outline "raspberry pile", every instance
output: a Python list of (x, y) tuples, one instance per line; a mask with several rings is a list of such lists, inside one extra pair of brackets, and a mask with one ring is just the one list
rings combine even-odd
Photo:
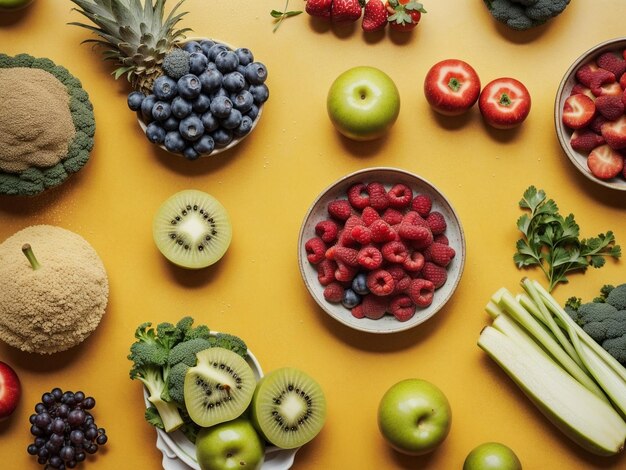
[(624, 163), (624, 152), (626, 148), (626, 59), (626, 50), (604, 52), (594, 60), (579, 67), (576, 72), (577, 80), (563, 106), (563, 124), (573, 131), (570, 140), (570, 144), (573, 150), (587, 155), (587, 165), (592, 174), (599, 179), (626, 178), (626, 171)]
[(346, 199), (340, 198), (331, 201), (327, 207), (329, 217), (315, 224), (315, 235), (306, 241), (305, 246), (308, 261), (317, 268), (319, 282), (324, 288), (324, 298), (331, 303), (340, 303), (357, 318), (379, 319), (388, 313), (400, 321), (406, 321), (413, 317), (417, 310), (431, 306), (435, 292), (447, 281), (447, 268), (456, 254), (445, 234), (447, 226), (446, 219), (440, 212), (432, 210), (432, 199), (426, 194), (414, 195), (412, 189), (404, 184), (396, 184), (387, 189), (381, 182), (359, 183), (349, 186)]

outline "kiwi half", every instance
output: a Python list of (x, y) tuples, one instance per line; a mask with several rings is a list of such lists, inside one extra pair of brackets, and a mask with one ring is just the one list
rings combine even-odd
[(244, 412), (250, 403), (256, 386), (256, 379), (250, 366), (241, 356), (225, 348), (213, 347), (197, 353), (197, 365), (189, 369), (185, 375), (184, 388), (184, 398), (188, 414), (195, 423), (202, 427), (208, 427), (237, 418)]
[(287, 367), (275, 370), (263, 377), (257, 385), (251, 404), (251, 420), (255, 427), (266, 440), (279, 448), (290, 449), (302, 446), (314, 438), (320, 431), (324, 425), (326, 414), (326, 400), (320, 385), (313, 379), (301, 370)]
[(212, 265), (222, 258), (229, 246), (232, 238), (232, 227), (226, 210), (219, 201), (207, 193), (197, 190), (185, 190), (175, 194), (166, 200), (156, 213), (153, 222), (153, 237), (158, 248), (167, 259), (178, 266), (193, 269), (203, 268)]

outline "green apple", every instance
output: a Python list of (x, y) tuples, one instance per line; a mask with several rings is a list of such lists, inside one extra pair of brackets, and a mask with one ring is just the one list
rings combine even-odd
[(265, 445), (249, 421), (241, 417), (234, 420), (226, 422), (207, 428), (203, 428), (198, 434), (196, 441), (196, 457), (201, 470), (258, 470), (263, 465)]
[(392, 386), (382, 397), (378, 410), (378, 424), (380, 431), (391, 446), (400, 452), (412, 455), (421, 455), (434, 451), (445, 439), (449, 432), (451, 424), (451, 410), (448, 400), (442, 391), (430, 382), (419, 379), (406, 379)]
[(14, 10), (22, 8), (28, 5), (34, 1), (32, 0), (0, 0), (0, 10)]
[(494, 442), (487, 442), (478, 446), (471, 451), (466, 458), (463, 466), (463, 470), (521, 470), (522, 466), (520, 461), (514, 452), (508, 447), (500, 443)]
[(332, 123), (339, 132), (349, 138), (356, 140), (372, 140), (383, 136), (391, 127), (397, 119), (400, 108), (400, 99), (398, 90), (390, 77), (385, 73), (377, 68), (366, 66), (360, 66), (349, 69), (337, 77), (330, 87), (327, 98), (327, 110)]

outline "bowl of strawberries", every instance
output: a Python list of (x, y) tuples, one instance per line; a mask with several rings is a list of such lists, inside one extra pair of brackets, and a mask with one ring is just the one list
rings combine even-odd
[(298, 241), (299, 267), (306, 287), (321, 309), (336, 320), (354, 329), (372, 333), (391, 333), (407, 330), (424, 322), (440, 311), (453, 294), (460, 281), (465, 261), (465, 237), (459, 218), (449, 201), (434, 185), (419, 176), (398, 168), (378, 167), (360, 170), (342, 177), (323, 190), (308, 209), (301, 226)]
[(626, 38), (617, 38), (600, 43), (579, 56), (569, 68), (560, 83), (555, 100), (555, 124), (558, 140), (568, 158), (581, 173), (589, 179), (603, 186), (619, 190), (626, 190), (626, 170), (625, 166), (626, 144)]

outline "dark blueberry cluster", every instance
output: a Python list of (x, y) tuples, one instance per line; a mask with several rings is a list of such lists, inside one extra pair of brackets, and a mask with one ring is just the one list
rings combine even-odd
[(95, 454), (100, 446), (106, 444), (108, 437), (104, 429), (97, 426), (92, 415), (89, 411), (95, 407), (95, 398), (86, 396), (82, 391), (73, 392), (69, 391), (64, 392), (59, 388), (55, 388), (51, 391), (43, 394), (41, 401), (35, 407), (35, 413), (30, 416), (31, 434), (36, 438), (27, 448), (28, 453), (37, 457), (38, 463), (45, 465), (46, 470), (57, 469), (61, 470), (75, 468), (78, 464), (86, 459), (87, 454)]
[(186, 42), (181, 50), (177, 48), (165, 57), (163, 66), (164, 74), (155, 80), (151, 94), (146, 96), (137, 90), (128, 95), (128, 105), (130, 109), (138, 112), (146, 126), (146, 136), (151, 142), (164, 145), (168, 151), (181, 154), (192, 160), (202, 155), (209, 155), (216, 149), (226, 147), (235, 139), (241, 138), (250, 132), (259, 113), (259, 107), (269, 98), (269, 91), (265, 81), (267, 77), (267, 69), (261, 62), (255, 62), (250, 50), (246, 48), (231, 49), (223, 44), (208, 40)]

